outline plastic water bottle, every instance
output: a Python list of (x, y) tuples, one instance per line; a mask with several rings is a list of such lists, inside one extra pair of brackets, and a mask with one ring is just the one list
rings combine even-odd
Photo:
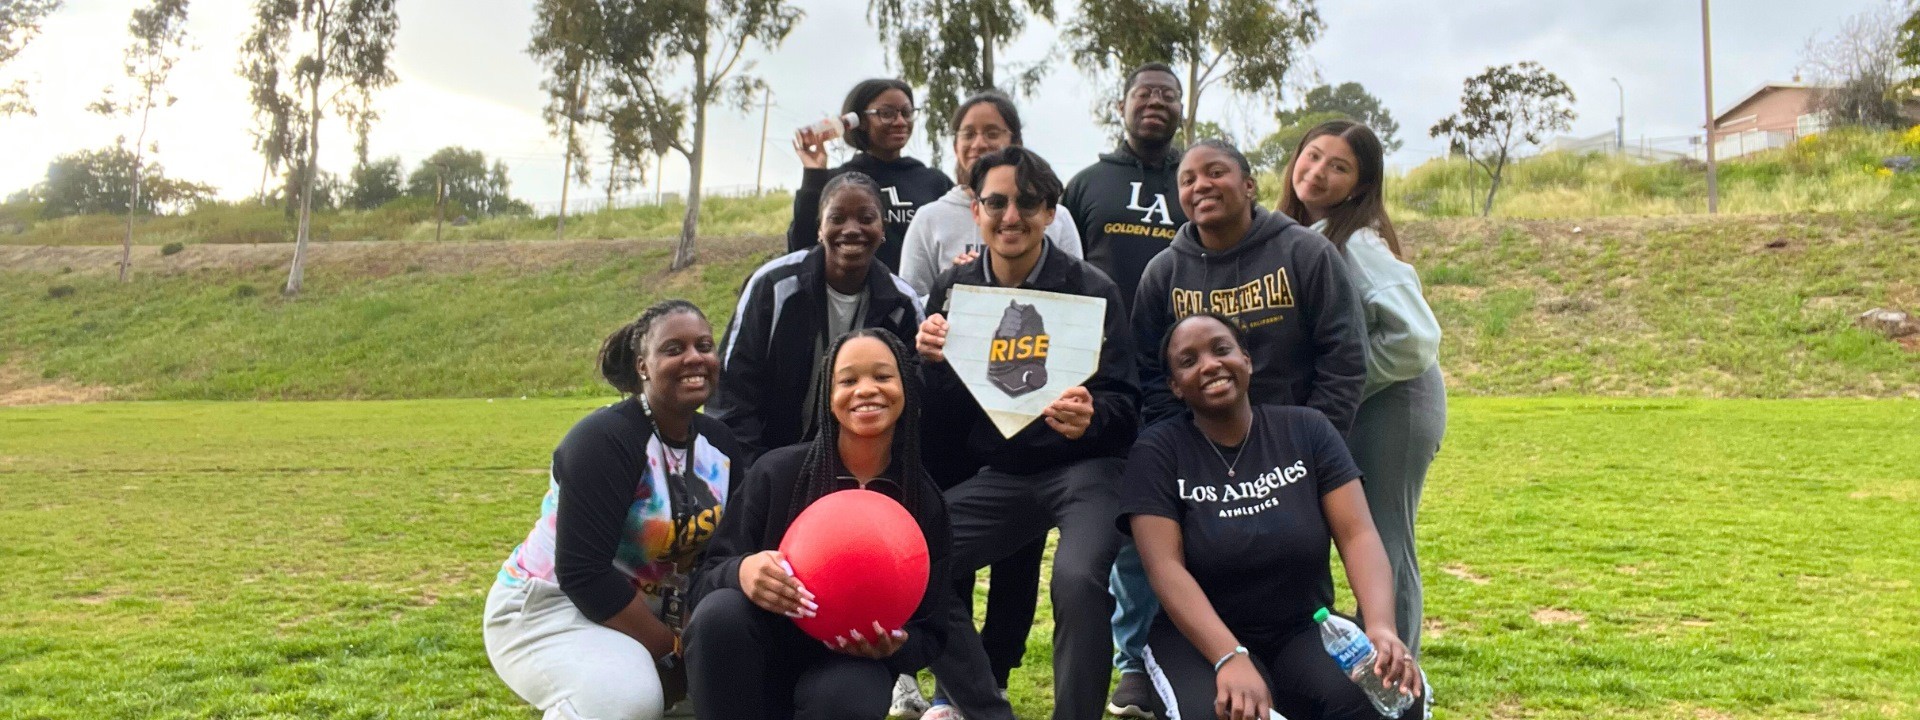
[(1413, 697), (1406, 691), (1390, 686), (1375, 673), (1376, 654), (1372, 643), (1360, 628), (1345, 618), (1333, 615), (1324, 607), (1314, 614), (1314, 620), (1318, 623), (1323, 647), (1348, 677), (1361, 687), (1377, 710), (1385, 717), (1398, 718), (1412, 703)]
[(837, 117), (828, 117), (801, 128), (802, 131), (810, 130), (818, 134), (822, 143), (842, 137), (847, 131), (859, 127), (861, 117), (858, 113), (850, 112)]

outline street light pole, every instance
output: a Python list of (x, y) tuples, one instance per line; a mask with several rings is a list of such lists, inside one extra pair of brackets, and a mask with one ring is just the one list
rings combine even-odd
[(1708, 214), (1716, 214), (1718, 205), (1717, 168), (1715, 142), (1715, 112), (1713, 98), (1713, 84), (1710, 13), (1710, 0), (1701, 0), (1703, 40), (1703, 64), (1705, 79), (1705, 111), (1706, 115), (1705, 140), (1707, 170)]
[(1609, 78), (1619, 90), (1619, 114), (1617, 118), (1616, 141), (1616, 152), (1624, 152), (1624, 87), (1617, 78)]

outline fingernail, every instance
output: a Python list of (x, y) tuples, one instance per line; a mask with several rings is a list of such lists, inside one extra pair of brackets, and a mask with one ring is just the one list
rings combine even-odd
[(817, 616), (817, 613), (811, 610), (802, 610), (802, 617), (809, 618), (813, 618)]
[(792, 619), (800, 619), (806, 616), (804, 616), (795, 611), (789, 611), (782, 614)]
[(789, 576), (793, 576), (794, 572), (789, 562), (783, 559), (778, 563)]
[(802, 601), (803, 605), (810, 610), (817, 611), (819, 608), (818, 604), (810, 598)]
[(896, 639), (904, 639), (907, 635), (901, 630), (895, 630), (890, 634)]
[(865, 642), (865, 638), (862, 636), (858, 630), (850, 630), (849, 633), (856, 641)]
[(835, 641), (837, 645), (843, 647), (847, 644), (847, 639), (843, 636), (836, 636)]

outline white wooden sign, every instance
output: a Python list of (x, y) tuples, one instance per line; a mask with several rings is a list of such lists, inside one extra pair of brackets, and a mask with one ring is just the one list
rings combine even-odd
[(1011, 437), (1032, 422), (1067, 389), (1083, 383), (1096, 372), (1104, 337), (1106, 299), (1034, 290), (957, 285), (953, 288), (948, 307), (949, 334), (943, 355), (1004, 437)]

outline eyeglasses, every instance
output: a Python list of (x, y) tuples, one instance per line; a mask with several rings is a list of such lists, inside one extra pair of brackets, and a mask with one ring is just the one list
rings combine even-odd
[(888, 107), (876, 108), (865, 110), (863, 114), (881, 121), (890, 122), (902, 119), (911, 121), (915, 113), (915, 108), (909, 106), (904, 108)]
[(980, 204), (992, 213), (999, 214), (1004, 213), (1010, 204), (1017, 205), (1019, 214), (1023, 217), (1030, 217), (1037, 213), (1045, 204), (1045, 199), (1032, 195), (1022, 194), (1015, 200), (1010, 200), (1007, 196), (996, 194), (979, 198)]
[(1009, 137), (1010, 133), (999, 128), (989, 128), (982, 131), (977, 131), (970, 129), (962, 130), (956, 134), (956, 139), (962, 143), (970, 143), (977, 139), (984, 139), (991, 143), (997, 143)]
[(1167, 104), (1178, 104), (1181, 99), (1181, 91), (1177, 88), (1166, 86), (1158, 86), (1138, 85), (1131, 90), (1129, 94), (1132, 99), (1138, 102), (1148, 102), (1156, 97)]

